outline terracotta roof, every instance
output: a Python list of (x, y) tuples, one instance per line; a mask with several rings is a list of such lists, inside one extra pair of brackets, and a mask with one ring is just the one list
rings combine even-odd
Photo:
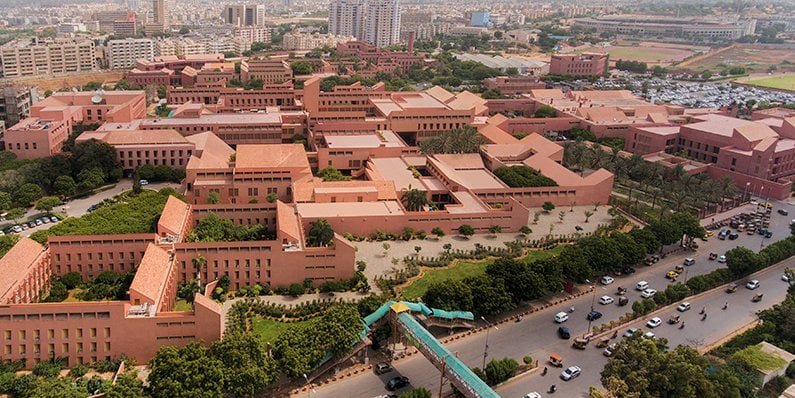
[(446, 102), (449, 107), (453, 109), (460, 110), (474, 109), (475, 114), (481, 114), (489, 110), (486, 104), (486, 100), (477, 95), (467, 91), (465, 91), (456, 95), (453, 99)]
[(141, 296), (141, 304), (148, 301), (152, 304), (159, 305), (160, 297), (166, 286), (169, 275), (168, 271), (171, 265), (171, 256), (166, 250), (159, 247), (154, 244), (150, 243), (146, 250), (130, 287), (131, 299), (136, 295)]
[(0, 260), (0, 303), (4, 302), (8, 297), (6, 297), (10, 290), (31, 271), (31, 266), (35, 263), (37, 258), (42, 255), (43, 250), (43, 246), (37, 242), (25, 237), (20, 237), (20, 239)]
[(439, 86), (434, 86), (424, 91), (441, 102), (447, 102), (456, 96), (445, 89)]
[(377, 192), (378, 200), (397, 200), (397, 196), (394, 182), (390, 180), (381, 180), (373, 181), (369, 180), (335, 181), (324, 182), (314, 178), (313, 180), (294, 183), (293, 188), (293, 197), (295, 202), (310, 202), (314, 201), (314, 193), (319, 189), (336, 189), (334, 188), (361, 190), (370, 188)]
[(294, 205), (284, 203), (280, 201), (277, 201), (277, 226), (280, 241), (286, 239), (290, 242), (298, 243), (300, 245), (302, 242), (302, 235), (301, 233), (298, 219)]
[(225, 169), (229, 167), (229, 160), (231, 156), (235, 151), (211, 132), (206, 132), (185, 137), (188, 141), (193, 142), (196, 146), (193, 154), (190, 158), (186, 169)]
[(168, 234), (177, 235), (181, 235), (185, 229), (191, 210), (190, 209), (190, 205), (180, 200), (173, 196), (169, 196), (158, 221), (157, 229), (158, 235)]
[(510, 134), (495, 125), (491, 124), (487, 124), (477, 131), (489, 142), (495, 144), (515, 144), (519, 142), (519, 140)]
[(310, 168), (303, 145), (299, 144), (246, 144), (237, 146), (236, 164), (236, 168)]
[(779, 135), (768, 126), (763, 124), (753, 123), (742, 126), (738, 126), (734, 128), (734, 132), (740, 135), (748, 141), (752, 143), (768, 138), (772, 137), (777, 138)]

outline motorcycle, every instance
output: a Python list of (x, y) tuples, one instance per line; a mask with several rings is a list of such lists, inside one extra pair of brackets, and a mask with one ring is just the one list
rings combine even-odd
[(706, 320), (707, 316), (707, 315), (705, 312), (702, 316), (701, 320), (703, 321)]
[(556, 385), (554, 384), (552, 385), (551, 385), (548, 391), (548, 393), (554, 393), (556, 390)]
[(685, 325), (685, 324), (686, 323), (682, 322), (679, 327), (679, 329), (683, 329)]

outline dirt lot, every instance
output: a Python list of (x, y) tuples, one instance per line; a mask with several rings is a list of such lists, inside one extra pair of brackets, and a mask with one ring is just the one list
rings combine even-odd
[(795, 49), (782, 46), (744, 45), (734, 45), (729, 47), (716, 50), (702, 57), (698, 57), (682, 63), (678, 66), (686, 66), (695, 69), (720, 69), (730, 66), (742, 66), (749, 69), (760, 70), (765, 70), (769, 67), (775, 65), (783, 65), (785, 61), (795, 65)]
[(114, 83), (123, 78), (123, 72), (105, 72), (92, 72), (88, 73), (72, 74), (64, 76), (45, 78), (40, 77), (19, 79), (7, 79), (17, 84), (29, 84), (38, 86), (42, 93), (47, 90), (56, 91), (63, 88), (69, 88), (83, 85), (92, 81), (98, 81), (106, 83)]

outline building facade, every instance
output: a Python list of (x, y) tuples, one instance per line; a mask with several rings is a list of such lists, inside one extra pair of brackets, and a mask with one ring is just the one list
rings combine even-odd
[(265, 10), (265, 6), (261, 4), (256, 5), (242, 4), (237, 4), (233, 5), (225, 5), (223, 13), (224, 23), (236, 26), (264, 26)]
[(39, 96), (37, 86), (8, 85), (2, 87), (2, 96), (0, 96), (0, 120), (4, 121), (6, 126), (12, 126), (28, 117), (30, 113), (31, 106), (35, 103), (39, 101)]
[(150, 39), (143, 38), (139, 39), (128, 38), (126, 39), (108, 41), (107, 46), (108, 67), (111, 69), (128, 69), (134, 67), (138, 59), (153, 60), (154, 56), (154, 42)]
[(549, 66), (549, 73), (559, 75), (586, 76), (603, 76), (607, 71), (608, 55), (603, 53), (584, 53), (580, 54), (553, 54)]
[(329, 34), (337, 36), (352, 36), (359, 40), (365, 39), (365, 4), (364, 0), (332, 0), (329, 7)]
[(13, 41), (0, 47), (0, 61), (2, 61), (3, 75), (7, 78), (33, 76), (43, 76), (97, 70), (95, 55), (95, 45), (92, 40), (70, 39), (54, 39), (52, 40), (27, 42)]
[(394, 44), (398, 44), (400, 39), (400, 15), (399, 0), (368, 0), (366, 7), (366, 27), (364, 40), (380, 48), (386, 47)]

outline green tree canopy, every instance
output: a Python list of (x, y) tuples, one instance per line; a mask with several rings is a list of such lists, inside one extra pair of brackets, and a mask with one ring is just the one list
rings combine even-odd
[(351, 177), (343, 175), (340, 171), (335, 168), (331, 166), (328, 166), (318, 172), (318, 176), (324, 181), (347, 181), (351, 180)]
[(546, 105), (541, 105), (535, 111), (533, 116), (536, 118), (553, 118), (557, 116), (557, 111), (552, 106)]
[(226, 375), (223, 362), (210, 356), (207, 349), (199, 342), (194, 342), (182, 348), (178, 348), (171, 346), (161, 346), (149, 364), (151, 371), (148, 378), (153, 398), (213, 398), (222, 396)]
[(329, 222), (325, 219), (317, 219), (317, 220), (310, 222), (310, 228), (307, 234), (307, 244), (314, 247), (327, 246), (332, 242), (334, 236), (334, 232)]
[(42, 198), (43, 193), (42, 189), (39, 185), (31, 183), (26, 183), (19, 188), (14, 194), (14, 202), (20, 206), (25, 207), (29, 207), (34, 202)]
[(234, 333), (227, 335), (212, 345), (211, 351), (214, 357), (221, 362), (225, 380), (224, 391), (238, 397), (252, 397), (258, 394), (278, 377), (278, 369), (274, 359), (269, 356), (262, 342), (250, 332), (244, 333)]
[(438, 308), (449, 311), (467, 311), (472, 309), (473, 303), (473, 298), (472, 293), (468, 286), (461, 281), (445, 281), (431, 284), (425, 293), (422, 297), (423, 302), (433, 308)]

